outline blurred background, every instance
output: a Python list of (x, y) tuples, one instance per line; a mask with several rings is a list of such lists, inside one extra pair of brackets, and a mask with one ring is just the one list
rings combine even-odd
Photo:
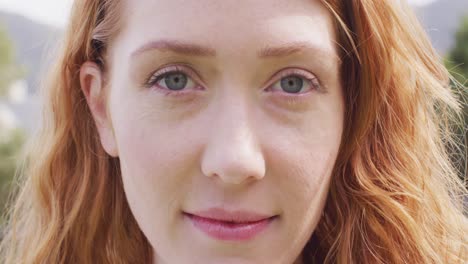
[[(54, 48), (61, 36), (69, 15), (72, 0), (0, 0), (0, 209), (3, 209), (12, 185), (12, 179), (16, 171), (22, 147), (27, 139), (39, 127), (41, 111), (38, 88), (50, 62), (53, 58)], [(447, 67), (459, 82), (465, 83), (465, 79), (468, 75), (468, 0), (408, 0), (415, 10), (434, 45)], [(460, 162), (460, 166), (466, 167), (466, 153), (460, 157), (453, 157)], [(467, 136), (467, 131), (466, 126), (458, 128), (459, 134)], [(468, 125), (468, 111), (465, 96), (464, 113)], [(466, 88), (458, 91), (458, 94), (466, 93)], [(0, 217), (0, 225), (3, 220)]]

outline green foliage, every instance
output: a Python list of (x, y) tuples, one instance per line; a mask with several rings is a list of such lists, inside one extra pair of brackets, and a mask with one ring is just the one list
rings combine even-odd
[[(11, 183), (17, 169), (18, 156), (24, 141), (24, 135), (20, 129), (8, 131), (0, 121), (0, 202), (0, 209), (4, 209), (11, 189)], [(13, 81), (21, 77), (22, 73), (21, 69), (17, 66), (15, 62), (13, 45), (7, 34), (5, 29), (0, 24), (0, 98), (5, 95), (12, 81)], [(0, 224), (4, 219), (0, 217)]]
[(468, 76), (468, 16), (463, 18), (461, 25), (456, 34), (456, 40), (454, 48), (450, 52), (448, 56), (448, 60), (447, 65), (456, 79), (462, 84), (466, 84), (466, 79)]
[[(468, 87), (467, 89), (468, 83), (468, 16), (465, 16), (462, 20), (461, 25), (456, 34), (455, 45), (453, 49), (448, 54), (446, 62), (446, 66), (455, 79), (452, 86), (455, 94), (458, 97), (461, 104), (464, 123), (457, 126), (455, 132), (458, 137), (459, 142), (465, 144), (465, 153), (461, 153), (460, 157), (453, 157), (454, 161), (456, 161), (456, 166), (459, 167), (463, 177), (466, 179), (468, 171), (467, 161), (468, 141)], [(458, 85), (454, 83), (458, 81)]]
[(14, 57), (14, 52), (13, 45), (7, 34), (6, 30), (0, 25), (0, 97), (4, 96), (8, 88), (12, 81), (19, 78), (22, 74), (22, 70), (15, 64)]
[[(4, 209), (8, 199), (11, 189), (12, 182), (18, 167), (18, 164), (20, 152), (24, 143), (25, 137), (21, 130), (17, 129), (10, 132), (8, 137), (0, 141), (0, 209)], [(0, 224), (3, 220), (0, 216)]]

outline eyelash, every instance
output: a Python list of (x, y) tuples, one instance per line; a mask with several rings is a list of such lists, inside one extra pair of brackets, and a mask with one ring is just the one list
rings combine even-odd
[[(178, 73), (186, 74), (188, 78), (192, 79), (197, 86), (197, 90), (203, 90), (204, 88), (198, 84), (198, 79), (193, 71), (187, 67), (179, 65), (169, 66), (153, 73), (147, 81), (146, 81), (144, 86), (147, 88), (155, 87), (167, 96), (173, 96), (175, 97), (182, 96), (190, 92), (190, 90), (169, 90), (156, 84), (169, 74)], [(322, 91), (322, 87), (317, 77), (310, 73), (304, 70), (296, 68), (286, 68), (274, 74), (273, 77), (274, 82), (270, 82), (265, 90), (271, 91), (274, 84), (275, 84), (283, 78), (287, 77), (296, 76), (302, 78), (312, 86), (311, 91)], [(309, 90), (308, 92), (300, 93), (272, 92), (276, 94), (279, 93), (281, 97), (290, 103), (296, 103), (305, 98), (302, 98), (311, 92)]]
[[(150, 88), (154, 86), (159, 90), (165, 94), (163, 95), (170, 96), (181, 96), (190, 92), (186, 90), (182, 90), (176, 91), (167, 89), (156, 84), (168, 75), (174, 73), (182, 73), (188, 76), (188, 78), (195, 79), (199, 79), (193, 77), (197, 75), (187, 67), (177, 65), (175, 66), (169, 66), (153, 73), (150, 77), (145, 83), (145, 88)], [(204, 88), (198, 85), (197, 89), (201, 90)], [(196, 83), (199, 81), (195, 80), (193, 81)]]
[(273, 82), (269, 82), (266, 90), (271, 91), (273, 87), (277, 82), (286, 77), (296, 76), (297, 77), (303, 78), (305, 82), (313, 87), (309, 91), (301, 93), (295, 93), (277, 92), (273, 91), (274, 94), (276, 94), (283, 100), (290, 104), (294, 104), (302, 102), (308, 98), (311, 92), (315, 91), (324, 92), (320, 83), (319, 79), (312, 74), (305, 70), (297, 68), (287, 68), (281, 70), (273, 75)]

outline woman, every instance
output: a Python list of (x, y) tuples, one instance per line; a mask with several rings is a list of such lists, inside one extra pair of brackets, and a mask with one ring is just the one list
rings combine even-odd
[(413, 15), (405, 4), (392, 0), (370, 1), (267, 0), (251, 1), (158, 1), (76, 0), (63, 47), (47, 86), (46, 117), (38, 145), (29, 157), (27, 172), (11, 216), (10, 225), (3, 243), (4, 263), (466, 263), (466, 221), (460, 201), (467, 191), (460, 182), (445, 150), (448, 132), (443, 129), (450, 114), (459, 107), (449, 88), (448, 75)]

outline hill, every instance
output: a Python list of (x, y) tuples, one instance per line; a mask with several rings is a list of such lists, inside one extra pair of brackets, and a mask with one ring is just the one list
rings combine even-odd
[(457, 28), (459, 27), (462, 16), (468, 15), (468, 1), (464, 0), (439, 0), (415, 10), (426, 31), (429, 35), (434, 46), (443, 56), (454, 46), (454, 38)]
[(3, 12), (0, 11), (0, 25), (5, 27), (12, 41), (15, 48), (15, 53), (18, 64), (25, 68), (26, 72), (26, 80), (28, 84), (28, 87), (36, 87), (41, 75), (44, 71), (46, 62), (51, 60), (46, 56), (50, 56), (50, 52), (56, 44), (61, 34), (61, 29), (42, 24), (19, 15)]

